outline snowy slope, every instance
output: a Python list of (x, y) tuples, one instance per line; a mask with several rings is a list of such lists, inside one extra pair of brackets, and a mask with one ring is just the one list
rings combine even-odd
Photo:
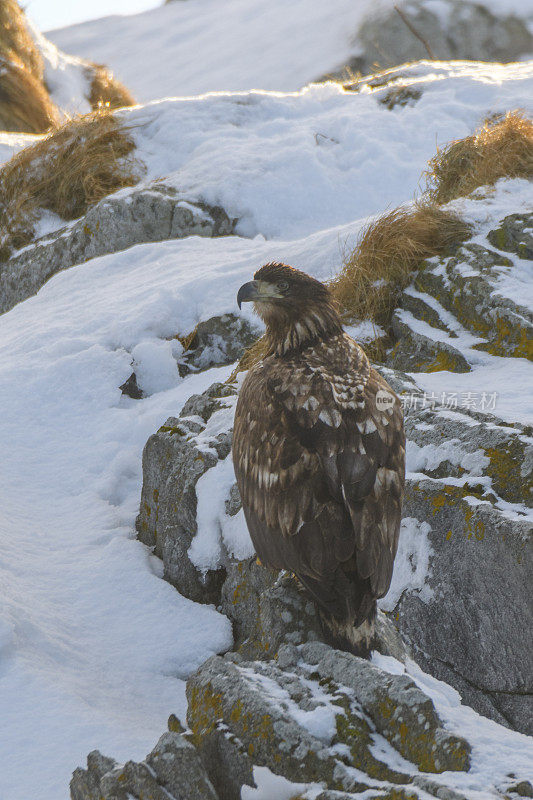
[(194, 0), (194, 2), (175, 2), (138, 15), (110, 17), (48, 33), (48, 37), (61, 48), (78, 55), (87, 54), (93, 60), (107, 63), (140, 101), (146, 101), (167, 96), (180, 96), (219, 90), (270, 89), (290, 91), (297, 89), (346, 60), (353, 49), (350, 39), (364, 13), (374, 0), (331, 0), (327, 3), (318, 3), (314, 0), (258, 0)]
[(420, 100), (413, 106), (389, 110), (378, 101), (384, 92), (358, 94), (344, 91), (335, 83), (315, 85), (294, 94), (270, 93), (220, 94), (161, 102), (122, 112), (137, 143), (137, 154), (147, 167), (147, 180), (162, 178), (181, 192), (223, 207), (230, 217), (239, 217), (238, 234), (250, 236), (259, 233), (267, 237), (296, 237), (354, 220), (412, 199), (419, 188), (420, 177), (438, 144), (469, 135), (489, 113), (520, 107), (533, 109), (533, 62), (499, 66), (468, 62), (423, 62), (408, 69), (407, 82), (423, 91)]
[[(355, 38), (358, 28), (365, 16), (391, 7), (389, 0), (330, 0), (326, 3), (313, 0), (218, 0), (195, 0), (184, 2), (176, 1), (138, 15), (109, 17), (49, 32), (47, 37), (66, 52), (107, 64), (141, 102), (172, 96), (192, 95), (210, 91), (256, 89), (292, 91), (346, 64), (350, 58), (360, 54), (360, 47)], [(522, 0), (484, 0), (480, 3), (495, 14), (514, 14), (522, 18), (531, 13), (531, 7)], [(438, 0), (427, 0), (428, 9), (440, 13)]]
[[(151, 104), (125, 113), (147, 169), (146, 182), (160, 177), (180, 191), (221, 205), (240, 220), (238, 232), (251, 238), (191, 239), (142, 245), (93, 260), (55, 275), (36, 295), (0, 317), (0, 395), (4, 400), (0, 424), (0, 582), (4, 589), (0, 617), (0, 753), (0, 799), (5, 800), (64, 800), (71, 772), (95, 746), (120, 758), (142, 758), (164, 728), (169, 712), (184, 713), (183, 679), (205, 658), (230, 644), (230, 623), (213, 608), (192, 604), (161, 579), (159, 563), (134, 538), (133, 526), (140, 496), (142, 447), (151, 433), (170, 415), (176, 415), (188, 396), (229, 375), (230, 367), (178, 378), (169, 337), (190, 332), (198, 320), (235, 309), (236, 290), (262, 262), (280, 258), (325, 280), (339, 269), (343, 248), (350, 245), (368, 216), (413, 197), (426, 162), (439, 142), (468, 134), (488, 112), (532, 104), (533, 64), (496, 67), (458, 63), (413, 67), (412, 80), (424, 82), (424, 92), (418, 104), (389, 111), (378, 103), (378, 95), (344, 93), (331, 84), (293, 93), (220, 94)], [(457, 201), (455, 207), (486, 225), (528, 203), (531, 188), (522, 181), (501, 182), (489, 200)], [(502, 390), (509, 392), (498, 413), (523, 420), (532, 404), (525, 377), (509, 382), (511, 359), (500, 359)], [(122, 396), (118, 387), (130, 376), (133, 351), (149, 354), (152, 395), (139, 402)], [(452, 376), (456, 382), (476, 380), (476, 390), (493, 388), (494, 375), (475, 372)], [(253, 78), (265, 85), (269, 69), (277, 81), (273, 57)], [(165, 14), (185, 14), (190, 2), (160, 10), (158, 29)], [(500, 728), (488, 728), (488, 746), (495, 747)], [(2, 138), (3, 154), (23, 140)], [(198, 77), (211, 89), (217, 73)], [(216, 4), (228, 14), (238, 3)], [(503, 289), (521, 293), (520, 281)], [(514, 358), (513, 369), (526, 369)]]

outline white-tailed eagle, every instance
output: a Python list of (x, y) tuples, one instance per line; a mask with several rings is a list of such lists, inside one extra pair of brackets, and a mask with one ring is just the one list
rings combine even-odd
[(362, 347), (343, 331), (341, 320), (326, 286), (304, 273), (281, 263), (264, 265), (238, 292), (237, 302), (253, 301), (266, 326), (266, 355), (250, 369), (242, 385), (236, 410), (233, 445), (234, 467), (248, 528), (259, 559), (264, 565), (293, 572), (315, 601), (326, 639), (334, 646), (365, 656), (371, 648), (377, 600), (389, 589), (400, 528), (405, 466), (405, 439), (400, 401), (382, 376), (372, 367)]

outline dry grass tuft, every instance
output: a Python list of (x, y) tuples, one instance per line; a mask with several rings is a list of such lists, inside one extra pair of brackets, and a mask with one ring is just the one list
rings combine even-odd
[(31, 242), (35, 220), (40, 209), (47, 209), (54, 212), (64, 219), (76, 219), (85, 213), (88, 208), (106, 196), (124, 187), (134, 185), (140, 178), (140, 164), (131, 156), (135, 146), (128, 132), (109, 111), (98, 111), (69, 121), (47, 137), (18, 153), (0, 169), (0, 215), (4, 221), (0, 246), (0, 259), (7, 259), (12, 251)]
[(32, 133), (44, 133), (59, 123), (59, 115), (57, 110), (42, 82), (30, 72), (12, 55), (9, 62), (0, 59), (0, 129), (8, 131)]
[(127, 88), (119, 81), (114, 76), (104, 65), (96, 64), (92, 64), (88, 71), (91, 79), (89, 100), (91, 107), (95, 110), (102, 107), (112, 109), (135, 105), (136, 101)]
[(505, 117), (495, 120), (487, 120), (483, 126), (471, 136), (452, 142), (437, 152), (429, 164), (429, 169), (426, 174), (429, 194), (436, 203), (445, 203), (462, 196), (466, 196), (480, 186), (489, 185), (503, 177), (514, 177), (533, 178), (533, 122), (518, 111), (507, 112)]
[(457, 216), (430, 203), (417, 203), (411, 208), (397, 208), (375, 220), (363, 231), (355, 248), (347, 257), (340, 273), (330, 284), (330, 288), (345, 320), (369, 319), (381, 325), (387, 325), (401, 292), (411, 281), (413, 272), (425, 259), (444, 254), (450, 247), (467, 238), (470, 227)]
[(43, 78), (44, 66), (41, 54), (31, 35), (26, 23), (25, 14), (16, 0), (0, 0), (0, 57), (10, 62), (14, 54), (22, 64), (38, 81), (42, 82)]
[(57, 108), (51, 99), (43, 81), (44, 66), (42, 56), (27, 27), (25, 15), (16, 0), (0, 0), (0, 128), (7, 131), (37, 133), (43, 133), (58, 123), (59, 116)]

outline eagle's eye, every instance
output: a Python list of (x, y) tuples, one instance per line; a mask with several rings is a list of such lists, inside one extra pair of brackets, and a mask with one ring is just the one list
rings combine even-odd
[(278, 282), (277, 287), (281, 292), (286, 293), (289, 289), (289, 282), (284, 280)]

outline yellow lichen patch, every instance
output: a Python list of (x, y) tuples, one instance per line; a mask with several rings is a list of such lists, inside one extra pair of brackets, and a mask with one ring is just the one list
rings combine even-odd
[(505, 447), (501, 446), (497, 448), (490, 447), (485, 449), (485, 455), (490, 459), (485, 471), (492, 479), (494, 489), (506, 499), (523, 501), (528, 504), (531, 502), (531, 494), (533, 487), (533, 479), (531, 475), (523, 476), (521, 470), (524, 459), (523, 446), (517, 441), (513, 441)]
[(407, 776), (391, 769), (386, 764), (374, 757), (370, 749), (372, 745), (371, 731), (367, 722), (352, 711), (347, 697), (343, 696), (339, 704), (343, 707), (344, 713), (336, 715), (336, 732), (335, 743), (339, 742), (348, 746), (350, 750), (351, 760), (351, 766), (359, 769), (375, 780), (403, 783), (407, 782)]
[(432, 361), (425, 361), (421, 362), (416, 365), (416, 371), (432, 373), (440, 371), (461, 372), (466, 372), (471, 370), (468, 366), (465, 370), (466, 363), (458, 357), (454, 358), (453, 354), (444, 350), (439, 350)]
[(484, 540), (485, 528), (484, 522), (481, 519), (477, 520), (473, 520), (474, 514), (474, 510), (470, 509), (465, 512), (465, 521), (466, 525), (465, 530), (467, 534), (467, 538), (470, 539), (473, 537), (479, 541)]
[(530, 331), (519, 325), (512, 327), (508, 320), (498, 317), (495, 322), (496, 335), (492, 336), (494, 329), (486, 328), (484, 332), (490, 341), (474, 345), (474, 349), (482, 350), (498, 356), (508, 356), (533, 360), (533, 339), (530, 334)]
[(209, 734), (215, 729), (217, 722), (223, 718), (222, 697), (221, 693), (215, 693), (210, 684), (205, 687), (193, 687), (188, 707), (187, 719), (192, 731), (192, 741), (195, 746), (199, 745), (203, 737)]

